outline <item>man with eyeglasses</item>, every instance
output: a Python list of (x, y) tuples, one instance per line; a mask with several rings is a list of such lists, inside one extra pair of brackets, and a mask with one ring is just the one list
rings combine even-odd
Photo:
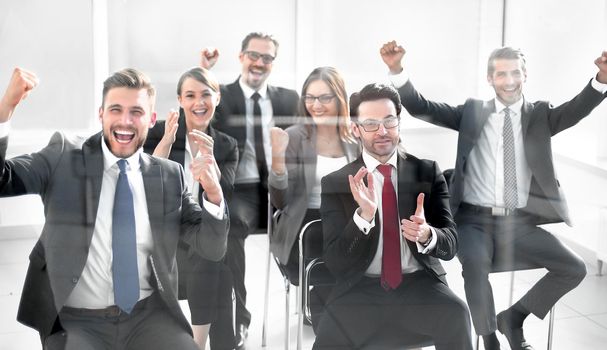
[(457, 250), (457, 233), (449, 208), (449, 196), (446, 182), (436, 162), (416, 158), (399, 147), (400, 98), (393, 86), (370, 84), (350, 97), (351, 116), (354, 122), (353, 132), (363, 146), (363, 153), (357, 160), (322, 178), (321, 214), (323, 225), (325, 262), (337, 281), (327, 301), (325, 312), (320, 321), (313, 349), (399, 348), (425, 345), (431, 341), (438, 350), (472, 349), (468, 308), (447, 286), (445, 271), (438, 260), (452, 260)]
[[(525, 58), (522, 51), (508, 47), (496, 48), (488, 58), (487, 81), (495, 91), (495, 99), (484, 101), (470, 98), (462, 105), (454, 106), (427, 100), (414, 88), (402, 66), (405, 49), (392, 40), (381, 47), (380, 54), (390, 71), (392, 83), (397, 86), (405, 107), (412, 116), (457, 131), (459, 135), (455, 168), (451, 186), (451, 207), (457, 223), (461, 244), (457, 255), (462, 265), (466, 296), (470, 309), (476, 333), (483, 336), (485, 350), (497, 350), (501, 348), (495, 330), (503, 332), (513, 350), (533, 350), (523, 335), (523, 321), (532, 313), (542, 320), (559, 299), (578, 285), (586, 275), (586, 267), (582, 258), (567, 247), (549, 232), (536, 225), (560, 222), (571, 224), (566, 202), (552, 163), (551, 137), (578, 123), (605, 99), (607, 90), (607, 50), (594, 61), (599, 71), (575, 98), (556, 107), (544, 101), (530, 102), (522, 94), (527, 75)], [(513, 263), (544, 267), (549, 271), (525, 295), (509, 308), (496, 315), (492, 289), (488, 277), (496, 253)]]
[[(231, 221), (226, 258), (233, 275), (234, 287), (236, 298), (236, 332), (237, 348), (242, 350), (252, 316), (246, 307), (245, 266), (245, 255), (244, 244), (245, 238), (260, 226), (265, 227), (267, 220), (267, 182), (268, 170), (271, 163), (271, 151), (269, 129), (275, 125), (287, 125), (296, 113), (298, 99), (298, 95), (294, 90), (268, 85), (267, 80), (272, 70), (279, 43), (269, 34), (254, 32), (244, 38), (239, 56), (242, 68), (240, 77), (234, 82), (220, 87), (221, 101), (215, 112), (214, 124), (217, 129), (230, 135), (238, 141), (239, 161), (232, 200), (228, 203)], [(219, 55), (218, 50), (204, 49), (201, 55), (201, 67), (209, 69), (216, 63)]]

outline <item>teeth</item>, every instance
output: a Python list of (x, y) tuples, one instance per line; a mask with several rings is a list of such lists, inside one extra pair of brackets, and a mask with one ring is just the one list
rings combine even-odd
[(130, 131), (116, 130), (115, 131), (116, 134), (131, 136), (129, 135), (134, 135), (134, 132)]

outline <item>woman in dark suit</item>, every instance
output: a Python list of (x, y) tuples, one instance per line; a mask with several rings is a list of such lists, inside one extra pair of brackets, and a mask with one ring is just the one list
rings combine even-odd
[(268, 180), (272, 204), (283, 211), (277, 221), (275, 233), (270, 240), (271, 250), (290, 275), (297, 276), (298, 258), (299, 251), (297, 241), (299, 231), (304, 224), (312, 220), (320, 218), (320, 178), (339, 169), (356, 158), (360, 153), (358, 145), (351, 132), (349, 113), (348, 99), (343, 79), (334, 67), (320, 67), (313, 70), (303, 84), (299, 106), (299, 113), (302, 117), (302, 122), (286, 129), (271, 128), (272, 156), (272, 168)]
[[(199, 155), (212, 154), (216, 160), (222, 189), (227, 200), (231, 197), (238, 158), (237, 141), (231, 137), (212, 128), (210, 123), (220, 99), (219, 85), (212, 73), (202, 68), (193, 68), (183, 74), (179, 80), (177, 88), (177, 96), (180, 106), (179, 112), (170, 112), (166, 121), (157, 123), (150, 131), (144, 147), (145, 151), (160, 157), (168, 158), (183, 165), (189, 187), (193, 197), (201, 201), (202, 193), (196, 179), (192, 178), (190, 167), (193, 159)], [(213, 350), (234, 349), (234, 332), (232, 324), (232, 278), (229, 270), (223, 262), (214, 262), (204, 259), (197, 254), (188, 250), (186, 244), (181, 244), (177, 252), (177, 258), (179, 273), (179, 299), (187, 298), (190, 309), (194, 339), (201, 349), (205, 348), (207, 338), (210, 334), (210, 343)]]

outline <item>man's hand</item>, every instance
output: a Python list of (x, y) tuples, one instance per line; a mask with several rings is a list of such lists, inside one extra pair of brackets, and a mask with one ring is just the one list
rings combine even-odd
[(211, 47), (208, 47), (201, 50), (200, 67), (207, 69), (211, 69), (216, 63), (218, 59), (219, 55), (219, 51), (215, 48)]
[(389, 69), (391, 74), (398, 74), (403, 71), (402, 62), (401, 62), (406, 52), (404, 48), (396, 43), (397, 42), (393, 40), (384, 44), (380, 50), (380, 54), (382, 59)]
[[(361, 167), (357, 173), (353, 176), (349, 174), (349, 183), (351, 192), (355, 200), (361, 209), (359, 213), (360, 217), (369, 222), (371, 222), (375, 215), (377, 208), (374, 186), (374, 181), (373, 176), (365, 167)], [(366, 175), (368, 185), (365, 185), (363, 180)]]
[(278, 127), (271, 127), (270, 130), (270, 136), (272, 155), (272, 171), (276, 174), (281, 175), (286, 172), (285, 155), (286, 150), (289, 142), (289, 137), (288, 133), (284, 130)]
[(0, 102), (0, 123), (6, 122), (10, 119), (15, 108), (20, 102), (28, 96), (31, 91), (38, 85), (39, 81), (34, 73), (17, 67), (14, 70), (4, 95)]
[(420, 193), (417, 198), (417, 206), (414, 215), (410, 216), (410, 220), (405, 219), (401, 220), (401, 227), (404, 237), (408, 240), (414, 242), (418, 242), (422, 244), (426, 243), (430, 237), (431, 232), (430, 227), (426, 222), (425, 218), (423, 205), (424, 199), (424, 194)]
[(190, 168), (194, 178), (200, 183), (208, 201), (219, 206), (223, 198), (223, 195), (217, 172), (218, 167), (212, 153), (211, 155), (205, 154), (207, 155), (201, 155), (195, 158), (191, 163)]
[(607, 51), (603, 51), (601, 55), (594, 61), (595, 65), (599, 68), (599, 71), (596, 78), (600, 83), (607, 84)]

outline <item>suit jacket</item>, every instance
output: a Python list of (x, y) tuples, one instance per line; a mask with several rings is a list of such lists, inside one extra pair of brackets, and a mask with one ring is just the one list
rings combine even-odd
[[(27, 194), (39, 194), (44, 204), (45, 223), (39, 239), (32, 251), (17, 318), (21, 322), (38, 330), (42, 339), (61, 328), (57, 316), (78, 281), (85, 265), (94, 229), (103, 175), (104, 162), (101, 146), (101, 132), (85, 140), (68, 138), (62, 134), (55, 133), (46, 147), (36, 153), (5, 160), (8, 137), (0, 138), (0, 197), (6, 197)], [(229, 224), (227, 212), (222, 220), (217, 220), (193, 201), (185, 185), (182, 167), (171, 161), (150, 156), (142, 153), (140, 162), (154, 245), (149, 261), (152, 273), (151, 284), (164, 302), (168, 310), (187, 331), (192, 331), (181, 311), (177, 299), (177, 271), (175, 256), (178, 240), (186, 241), (208, 260), (220, 260), (226, 252), (226, 241)]]
[[(220, 103), (217, 107), (213, 123), (217, 130), (221, 131), (235, 138), (238, 143), (238, 150), (241, 157), (244, 152), (244, 147), (246, 140), (246, 127), (245, 123), (246, 109), (244, 93), (239, 85), (239, 78), (234, 82), (227, 85), (221, 85), (220, 89), (221, 93), (221, 99)], [(277, 126), (290, 124), (289, 120), (296, 114), (297, 104), (299, 98), (297, 93), (293, 90), (268, 85), (267, 92), (272, 105), (273, 117)]]
[[(323, 225), (324, 245), (324, 258), (328, 268), (336, 278), (337, 283), (330, 297), (332, 299), (344, 294), (363, 277), (377, 250), (381, 225), (378, 212), (375, 218), (375, 225), (367, 235), (361, 232), (353, 219), (353, 215), (358, 206), (351, 193), (347, 175), (354, 175), (364, 164), (361, 156), (341, 169), (326, 176), (321, 180), (322, 192), (321, 215)], [(435, 230), (437, 242), (435, 248), (428, 254), (420, 254), (415, 243), (407, 242), (413, 256), (423, 269), (440, 281), (446, 284), (445, 272), (439, 260), (450, 260), (456, 255), (458, 243), (456, 229), (449, 207), (449, 194), (445, 180), (435, 161), (421, 160), (400, 150), (397, 162), (398, 194), (398, 209), (400, 218), (408, 218), (415, 213), (417, 196), (420, 192), (425, 194), (424, 208), (426, 220)]]
[[(551, 137), (560, 132), (576, 124), (590, 113), (607, 96), (595, 90), (589, 83), (577, 96), (557, 107), (553, 107), (546, 101), (529, 102), (525, 100), (521, 112), (522, 132), (525, 156), (532, 175), (530, 191), (527, 206), (521, 210), (526, 212), (534, 224), (561, 222), (571, 224), (565, 198), (555, 172), (552, 158)], [(490, 114), (495, 112), (494, 100), (488, 101), (469, 99), (462, 105), (454, 107), (446, 104), (429, 101), (416, 91), (411, 82), (409, 81), (399, 89), (403, 105), (412, 116), (459, 132), (455, 168), (450, 189), (452, 194), (451, 207), (455, 215), (463, 198), (466, 163), (471, 150), (476, 146), (480, 134)]]
[[(277, 221), (274, 233), (270, 239), (270, 249), (282, 264), (286, 265), (293, 246), (296, 242), (304, 217), (308, 208), (308, 197), (311, 191), (316, 184), (316, 175), (317, 155), (316, 146), (317, 136), (316, 127), (312, 125), (297, 124), (290, 127), (286, 130), (289, 135), (289, 143), (285, 155), (287, 181), (282, 181), (270, 170), (268, 181), (272, 204), (277, 208), (282, 210), (281, 214)], [(360, 154), (360, 148), (358, 144), (345, 143), (341, 142), (342, 148), (348, 162), (355, 160)]]
[[(235, 174), (239, 156), (236, 140), (232, 137), (209, 126), (208, 131), (208, 135), (212, 137), (214, 141), (213, 154), (220, 170), (221, 174), (220, 184), (225, 198), (229, 201), (233, 191)], [(172, 146), (168, 159), (184, 165), (186, 144), (187, 140), (187, 128), (184, 114), (181, 108), (178, 123), (178, 128), (176, 132), (176, 139)], [(149, 132), (144, 147), (146, 153), (152, 154), (154, 150), (164, 135), (165, 129), (165, 121), (159, 121)], [(202, 203), (202, 191), (199, 191), (199, 203)]]

